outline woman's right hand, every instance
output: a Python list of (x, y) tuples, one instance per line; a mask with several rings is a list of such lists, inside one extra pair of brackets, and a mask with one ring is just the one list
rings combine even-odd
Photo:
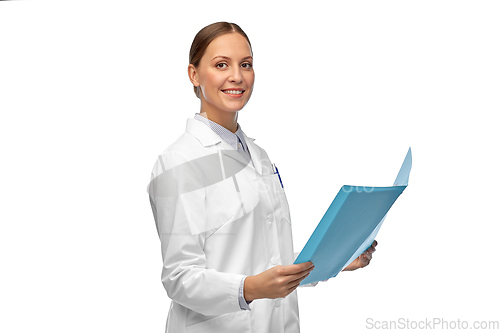
[(256, 299), (267, 298), (272, 299), (285, 297), (296, 289), (304, 278), (305, 279), (314, 268), (314, 265), (310, 262), (303, 263), (284, 266), (279, 265), (271, 268), (257, 275), (246, 277), (244, 284), (244, 297), (246, 301), (251, 301)]

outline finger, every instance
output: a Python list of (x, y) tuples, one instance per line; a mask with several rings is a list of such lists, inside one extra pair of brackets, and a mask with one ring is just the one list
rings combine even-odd
[(290, 280), (289, 279), (288, 284), (293, 283), (300, 280), (300, 281), (306, 278), (310, 274), (311, 270), (308, 270), (292, 276), (292, 275), (289, 276)]
[(296, 264), (285, 266), (283, 267), (285, 268), (284, 275), (295, 275), (300, 273), (306, 271), (310, 270), (314, 268), (314, 266), (312, 262), (306, 262), (304, 263)]
[(378, 243), (375, 239), (372, 244), (372, 247), (376, 247)]
[(296, 279), (292, 280), (287, 284), (290, 286), (296, 285), (298, 286), (302, 280), (303, 280), (309, 276), (310, 274), (311, 273), (306, 273), (306, 274)]
[(360, 267), (361, 268), (362, 268), (368, 265), (370, 261), (366, 256), (362, 256), (360, 259), (359, 263)]
[(290, 280), (289, 279), (288, 284), (292, 284), (298, 281), (300, 282), (302, 280), (308, 277), (309, 276), (312, 269), (310, 269), (310, 270), (302, 272), (298, 274), (291, 276), (289, 276)]
[(292, 285), (287, 289), (289, 293), (293, 292), (293, 290), (294, 290), (299, 286), (301, 281), (298, 282)]
[(376, 251), (375, 247), (373, 245), (369, 247), (364, 253), (372, 253)]

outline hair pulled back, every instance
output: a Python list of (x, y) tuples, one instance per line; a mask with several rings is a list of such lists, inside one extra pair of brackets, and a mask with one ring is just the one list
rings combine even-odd
[[(189, 63), (192, 64), (197, 68), (199, 64), (201, 59), (210, 43), (216, 38), (222, 35), (235, 32), (241, 34), (247, 40), (250, 47), (252, 53), (251, 44), (248, 37), (242, 29), (238, 25), (234, 23), (224, 22), (216, 22), (205, 27), (198, 32), (195, 37), (192, 43), (189, 54)], [(199, 99), (199, 87), (194, 87), (194, 92)]]

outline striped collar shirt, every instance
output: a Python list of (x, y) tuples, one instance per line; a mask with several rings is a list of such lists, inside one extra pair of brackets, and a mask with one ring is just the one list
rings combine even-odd
[(237, 124), (237, 129), (235, 133), (233, 133), (224, 127), (203, 116), (199, 113), (195, 113), (194, 119), (200, 121), (209, 127), (236, 150), (240, 151), (253, 165), (253, 161), (251, 161), (250, 154), (249, 150), (244, 138), (243, 133), (239, 124)]

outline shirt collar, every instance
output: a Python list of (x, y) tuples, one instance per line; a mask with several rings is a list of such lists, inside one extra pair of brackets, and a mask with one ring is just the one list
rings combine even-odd
[(201, 115), (200, 113), (195, 113), (194, 119), (200, 121), (206, 125), (210, 128), (216, 133), (224, 140), (231, 145), (234, 149), (238, 150), (237, 145), (240, 140), (245, 151), (249, 151), (248, 150), (244, 137), (242, 130), (239, 124), (237, 124), (237, 129), (235, 133), (233, 133), (226, 128)]

